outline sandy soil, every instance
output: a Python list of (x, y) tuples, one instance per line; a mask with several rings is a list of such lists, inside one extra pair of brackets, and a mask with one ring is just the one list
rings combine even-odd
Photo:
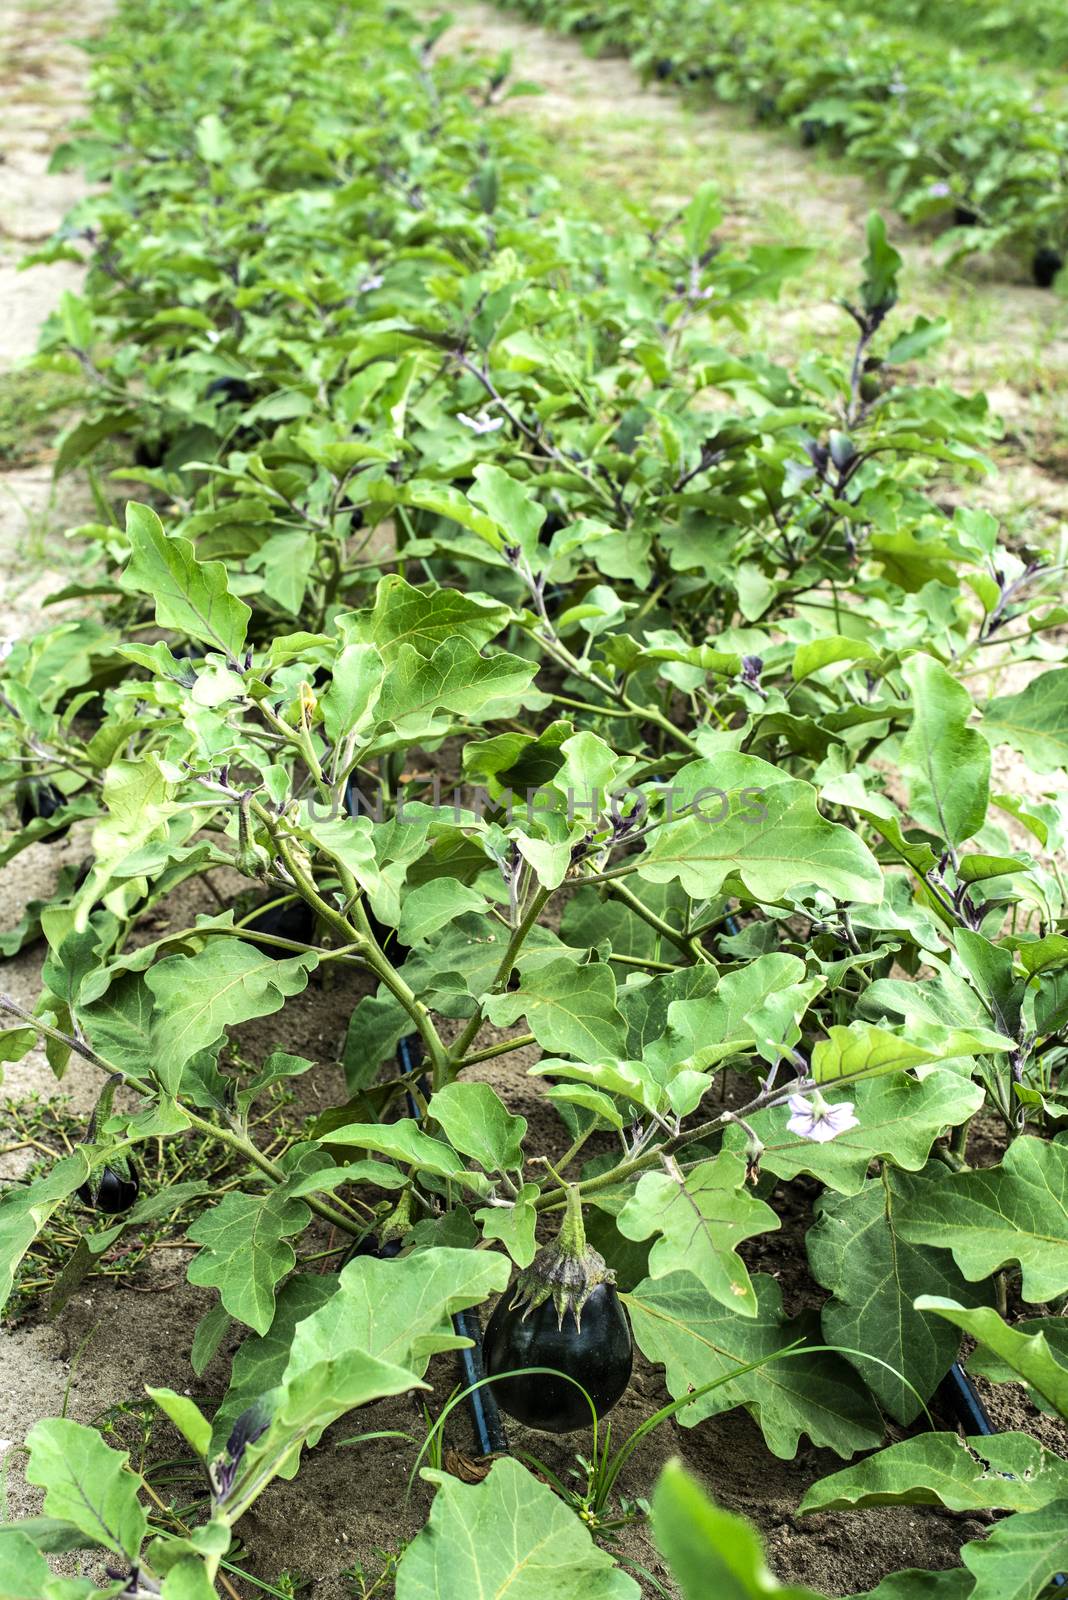
[[(482, 5), (462, 3), (450, 44), (483, 51), (514, 49), (516, 72), (546, 85), (545, 96), (511, 105), (553, 136), (562, 170), (596, 210), (618, 186), (669, 208), (708, 175), (718, 176), (730, 201), (729, 227), (748, 237), (802, 237), (822, 247), (815, 283), (795, 290), (761, 325), (770, 343), (780, 348), (808, 337), (815, 315), (830, 327), (830, 302), (856, 253), (862, 219), (873, 199), (859, 179), (806, 160), (783, 139), (747, 129), (738, 115), (718, 108), (688, 109), (677, 97), (641, 88), (624, 62), (590, 64), (573, 41), (556, 40)], [(141, 1397), (143, 1384), (170, 1384), (210, 1406), (223, 1392), (236, 1338), (230, 1338), (199, 1381), (183, 1363), (196, 1322), (215, 1297), (184, 1283), (184, 1252), (171, 1249), (125, 1280), (89, 1280), (55, 1322), (36, 1312), (1, 1337), (0, 1434), (17, 1445), (36, 1418), (61, 1412), (86, 1423)], [(953, 1566), (960, 1543), (982, 1531), (975, 1520), (897, 1509), (798, 1520), (795, 1509), (806, 1486), (838, 1462), (807, 1448), (790, 1464), (770, 1458), (753, 1423), (737, 1412), (690, 1430), (670, 1423), (647, 1443), (626, 1470), (622, 1493), (642, 1495), (667, 1456), (681, 1454), (721, 1503), (754, 1517), (767, 1535), (771, 1561), (780, 1576), (838, 1593), (866, 1588), (900, 1565)], [(105, 0), (26, 0), (6, 15), (0, 82), (5, 99), (0, 194), (0, 373), (33, 350), (39, 324), (78, 275), (69, 265), (17, 274), (17, 256), (53, 227), (80, 191), (76, 176), (46, 177), (47, 155), (80, 105), (85, 65), (65, 36), (95, 27), (106, 10)], [(338, 1451), (337, 1441), (366, 1427), (423, 1431), (410, 1399), (401, 1397), (333, 1430), (293, 1484), (275, 1485), (242, 1526), (246, 1561), (266, 1582), (302, 1575), (318, 1600), (338, 1600), (355, 1592), (342, 1574), (355, 1559), (375, 1571), (378, 1549), (395, 1549), (425, 1521), (428, 1497), (418, 1485), (407, 1508), (399, 1504), (416, 1446), (388, 1439)], [(1004, 386), (1003, 408), (1024, 430), (1035, 421), (1034, 395), (1061, 392), (1067, 361), (1062, 309), (1032, 290), (974, 278), (938, 280), (926, 243), (918, 252), (913, 284), (923, 308), (948, 295), (968, 331), (946, 362), (962, 385)], [(86, 487), (74, 478), (55, 496), (46, 462), (0, 475), (0, 634), (39, 626), (41, 600), (64, 579), (63, 528), (83, 515)], [(345, 1022), (364, 984), (349, 979), (313, 989), (300, 1007), (241, 1031), (241, 1048), (254, 1059), (278, 1047), (312, 1056), (322, 1069), (301, 1082), (305, 1113), (342, 1098), (337, 1059)], [(27, 898), (48, 892), (62, 863), (79, 859), (83, 846), (76, 832), (65, 844), (29, 851), (5, 871), (0, 889), (0, 927), (13, 924)], [(785, 1229), (752, 1263), (781, 1277), (790, 1310), (810, 1291), (800, 1265), (809, 1198), (796, 1187), (778, 1195)], [(69, 1094), (74, 1109), (86, 1114), (100, 1085), (90, 1070), (75, 1064), (58, 1087), (41, 1054), (7, 1069), (6, 1094)], [(507, 1103), (543, 1133), (545, 1150), (560, 1153), (561, 1131), (517, 1059), (481, 1069)], [(1010, 457), (997, 491), (1013, 509), (1033, 502), (1038, 519), (1068, 508), (1063, 481)], [(659, 1375), (642, 1361), (632, 1390), (617, 1413), (622, 1433), (664, 1399)], [(30, 1004), (38, 993), (40, 951), (32, 949), (5, 965), (1, 987)], [(39, 1494), (23, 1485), (16, 1451), (7, 1483), (12, 1515), (38, 1509)], [(520, 1435), (513, 1437), (561, 1471), (574, 1444)], [(660, 1561), (641, 1529), (631, 1529), (620, 1548), (660, 1576)], [(184, 923), (210, 903), (201, 887), (177, 897), (167, 911)], [(1001, 1423), (1035, 1423), (1033, 1409), (1001, 1394), (996, 1402)], [(438, 1402), (452, 1389), (456, 1370), (444, 1359), (430, 1369)], [(153, 1438), (152, 1454), (174, 1455), (177, 1442), (162, 1425)], [(25, 1157), (0, 1157), (0, 1175), (17, 1176)], [(460, 1452), (470, 1448), (463, 1419), (448, 1440)], [(137, 1429), (129, 1417), (116, 1425), (131, 1444)], [(308, 1253), (327, 1247), (325, 1238), (307, 1242)], [(1029, 359), (1045, 338), (1040, 364)]]

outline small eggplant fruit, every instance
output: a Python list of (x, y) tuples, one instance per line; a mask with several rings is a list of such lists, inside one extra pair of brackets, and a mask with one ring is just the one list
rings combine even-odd
[[(484, 1365), (500, 1408), (527, 1427), (550, 1433), (564, 1433), (591, 1426), (592, 1417), (585, 1390), (599, 1419), (609, 1412), (627, 1389), (634, 1361), (630, 1322), (614, 1288), (615, 1277), (600, 1254), (587, 1245), (578, 1190), (569, 1187), (565, 1217), (557, 1239), (540, 1251), (531, 1265), (519, 1273), (512, 1288), (501, 1297), (488, 1323), (483, 1344)], [(554, 1368), (553, 1372), (521, 1370), (531, 1368)], [(498, 1378), (509, 1371), (519, 1375)]]
[(1035, 284), (1042, 289), (1050, 287), (1065, 265), (1064, 258), (1060, 252), (1051, 246), (1040, 246), (1035, 252), (1032, 264), (1032, 273)]
[(217, 399), (222, 402), (249, 403), (253, 398), (253, 391), (246, 381), (240, 378), (229, 376), (222, 376), (211, 381), (204, 391), (204, 399)]
[(140, 1190), (139, 1176), (132, 1161), (126, 1160), (119, 1166), (106, 1165), (93, 1175), (77, 1191), (78, 1197), (90, 1208), (109, 1216), (119, 1215), (130, 1209), (138, 1198)]
[(803, 148), (812, 148), (819, 144), (826, 134), (826, 125), (822, 120), (815, 118), (806, 118), (801, 121), (800, 128), (800, 141)]
[(16, 805), (21, 826), (26, 827), (36, 819), (49, 819), (66, 804), (66, 798), (54, 784), (42, 780), (28, 779), (19, 782), (16, 788)]
[[(243, 925), (252, 933), (258, 933), (304, 945), (314, 945), (316, 941), (317, 924), (314, 912), (306, 902), (298, 899), (281, 905), (267, 905)], [(291, 959), (296, 952), (283, 947), (265, 944), (261, 947), (265, 953), (278, 959)]]
[(953, 210), (953, 223), (957, 226), (968, 227), (977, 226), (980, 221), (978, 214), (966, 205), (956, 204)]

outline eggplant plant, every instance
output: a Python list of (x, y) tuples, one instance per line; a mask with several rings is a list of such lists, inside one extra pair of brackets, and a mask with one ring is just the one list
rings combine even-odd
[(596, 9), (568, 0), (505, 0), (509, 6), (544, 24), (585, 35), (587, 46), (630, 55), (644, 73), (751, 106), (758, 122), (796, 125), (803, 145), (826, 143), (868, 174), (880, 174), (894, 204), (909, 221), (945, 220), (951, 224), (940, 244), (948, 261), (1005, 247), (1034, 252), (1034, 283), (1047, 288), (1056, 274), (1038, 263), (1063, 254), (1068, 237), (1064, 103), (1056, 80), (1036, 82), (1002, 57), (1015, 49), (1047, 66), (1068, 52), (1068, 29), (1058, 6), (1029, 7), (1026, 15), (979, 0), (956, 6), (945, 0), (908, 0), (904, 7), (874, 0), (862, 10), (847, 11), (828, 0), (759, 0), (722, 10), (701, 0), (673, 0)]
[[(788, 371), (745, 347), (745, 304), (805, 265), (796, 252), (725, 245), (718, 196), (706, 185), (667, 226), (617, 235), (588, 223), (526, 163), (516, 133), (490, 113), (500, 65), (451, 61), (401, 7), (151, 0), (121, 8), (98, 46), (91, 125), (71, 149), (103, 181), (43, 257), (87, 256), (88, 281), (45, 330), (41, 361), (83, 375), (83, 408), (60, 445), (60, 470), (169, 442), (121, 513), (103, 486), (71, 597), (92, 613), (15, 641), (0, 666), (0, 781), (13, 806), (0, 864), (69, 823), (89, 862), (34, 919), (47, 947), (35, 1004), (0, 994), (4, 1061), (42, 1044), (57, 1076), (76, 1056), (106, 1088), (87, 1137), (51, 1168), (0, 1197), (0, 1299), (51, 1217), (86, 1228), (62, 1278), (68, 1294), (128, 1227), (180, 1214), (190, 1283), (213, 1297), (192, 1342), (198, 1376), (235, 1325), (242, 1339), (215, 1405), (193, 1402), (183, 1368), (150, 1398), (180, 1432), (203, 1489), (178, 1525), (93, 1427), (43, 1418), (25, 1441), (44, 1515), (0, 1526), (0, 1566), (23, 1600), (126, 1594), (202, 1600), (222, 1587), (243, 1517), (350, 1411), (432, 1387), (481, 1315), (490, 1391), (535, 1428), (591, 1430), (625, 1392), (634, 1362), (671, 1397), (650, 1411), (690, 1428), (741, 1407), (780, 1460), (809, 1443), (839, 1456), (853, 1493), (925, 1495), (947, 1445), (882, 1478), (886, 1432), (915, 1426), (970, 1332), (1054, 1405), (1045, 1370), (1067, 1284), (1068, 926), (1061, 858), (1068, 824), (1062, 552), (1027, 546), (970, 498), (992, 432), (986, 405), (912, 375), (945, 326), (900, 318), (898, 253), (875, 214), (840, 333)], [(613, 1519), (603, 1494), (592, 1521), (512, 1458), (471, 1483), (430, 1466), (431, 1520), (396, 1562), (396, 1594), (637, 1595), (636, 1581), (594, 1536)], [(988, 1595), (995, 1570), (1023, 1600), (1068, 1565), (1028, 1559), (1055, 1514), (1035, 1501), (1026, 1444), (1012, 1446), (1025, 1493), (966, 1482), (962, 1503), (1012, 1511), (951, 1575), (899, 1573), (883, 1595)], [(774, 1592), (753, 1535), (671, 1468), (651, 1497), (653, 1531), (687, 1598), (726, 1565), (740, 1594)], [(313, 975), (338, 1005), (327, 1071), (302, 1055), (247, 1053), (245, 1024), (302, 1010)], [(196, 1140), (226, 1156), (228, 1180), (133, 1193), (144, 1143)], [(790, 1201), (813, 1191), (802, 1313), (754, 1261)], [(315, 1116), (281, 1125), (271, 1096), (313, 1082)], [(26, 780), (62, 789), (52, 817), (16, 815)], [(169, 896), (192, 882), (212, 893), (212, 908), (177, 926)], [(52, 1573), (54, 1552), (88, 1551), (79, 1579)], [(519, 1111), (533, 1092), (558, 1138)], [(994, 670), (1012, 665), (1021, 686), (999, 693)], [(339, 1270), (303, 1271), (306, 1245)]]

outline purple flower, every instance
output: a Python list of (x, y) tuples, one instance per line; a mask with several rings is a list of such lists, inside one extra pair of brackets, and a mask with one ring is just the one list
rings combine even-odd
[(788, 1130), (802, 1138), (821, 1143), (829, 1141), (839, 1134), (859, 1125), (859, 1120), (854, 1114), (854, 1102), (844, 1101), (830, 1106), (817, 1090), (810, 1095), (795, 1094), (789, 1097), (788, 1103), (791, 1113), (787, 1126)]
[(483, 411), (476, 417), (472, 417), (464, 412), (457, 412), (457, 420), (477, 434), (481, 435), (497, 431), (504, 425), (504, 417), (493, 418), (489, 417)]
[(931, 198), (948, 198), (952, 192), (949, 184), (944, 181), (936, 181), (929, 186), (928, 193)]

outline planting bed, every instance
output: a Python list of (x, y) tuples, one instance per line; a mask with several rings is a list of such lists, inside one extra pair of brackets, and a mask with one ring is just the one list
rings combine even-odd
[[(14, 523), (2, 708), (5, 1137), (0, 1207), (7, 1524), (0, 1525), (0, 1598), (66, 1600), (101, 1595), (543, 1596), (1037, 1596), (1066, 1568), (1068, 1172), (1060, 1078), (1068, 1013), (1063, 867), (1068, 706), (1056, 439), (1032, 392), (1060, 392), (1064, 344), (1022, 364), (1018, 329), (1055, 323), (1035, 292), (957, 278), (948, 292), (922, 240), (910, 277), (860, 184), (816, 169), (826, 211), (783, 238), (782, 143), (637, 87), (631, 74), (472, 5), (449, 29), (391, 6), (160, 2), (77, 18), (94, 31), (92, 117), (58, 153), (57, 192), (4, 361), (51, 302), (33, 378), (64, 424), (55, 450), (13, 402), (17, 495), (54, 466), (65, 502)], [(508, 1428), (511, 1458), (483, 1459), (462, 1401), (454, 1313), (481, 1316), (561, 1229), (574, 1255), (577, 1199), (634, 1326), (634, 1370), (594, 1469), (595, 1435)], [(6, 73), (40, 144), (76, 83), (49, 8), (25, 13)], [(629, 137), (673, 140), (670, 188), (630, 171), (622, 198), (607, 108), (589, 101), (597, 76), (634, 100)], [(943, 1378), (960, 1352), (1005, 1439), (961, 1444)], [(1012, 431), (1008, 438), (982, 393), (1002, 363)], [(738, 148), (710, 185), (702, 153), (729, 131)], [(12, 135), (6, 170), (32, 175), (38, 149)], [(805, 246), (841, 216), (843, 241), (820, 259)], [(607, 1341), (577, 1369), (594, 1390)], [(610, 1455), (668, 1408), (626, 1461)]]

